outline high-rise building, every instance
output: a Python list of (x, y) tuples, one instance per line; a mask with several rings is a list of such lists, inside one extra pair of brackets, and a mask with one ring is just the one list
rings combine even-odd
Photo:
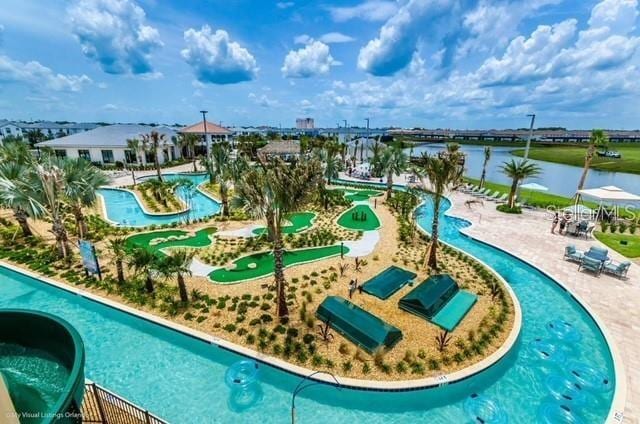
[(314, 119), (312, 118), (297, 118), (296, 121), (296, 128), (299, 129), (314, 129)]

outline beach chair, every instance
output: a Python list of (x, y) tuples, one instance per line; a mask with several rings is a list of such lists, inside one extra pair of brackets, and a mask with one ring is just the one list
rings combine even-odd
[(628, 271), (632, 263), (628, 261), (623, 261), (625, 262), (619, 263), (609, 262), (605, 264), (602, 269), (605, 273), (613, 275), (621, 279), (625, 279)]
[(483, 197), (488, 191), (489, 193), (489, 189), (482, 189), (482, 190), (471, 193), (472, 196), (477, 197)]
[(494, 200), (498, 203), (506, 203), (508, 198), (508, 194), (506, 193), (504, 193), (499, 197)]
[(498, 191), (494, 191), (492, 194), (490, 190), (489, 191), (488, 193), (482, 196), (482, 199), (487, 200), (492, 200), (498, 197), (499, 196), (499, 192)]
[(581, 251), (577, 250), (575, 246), (573, 245), (569, 245), (565, 247), (564, 255), (564, 259), (574, 262), (579, 263), (581, 262), (584, 255), (585, 254)]

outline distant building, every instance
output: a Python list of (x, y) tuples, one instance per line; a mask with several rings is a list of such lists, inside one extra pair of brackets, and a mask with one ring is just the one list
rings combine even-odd
[(154, 162), (153, 153), (149, 152), (135, 152), (128, 148), (128, 139), (142, 139), (142, 135), (155, 131), (164, 136), (164, 143), (159, 149), (157, 155), (159, 163), (163, 163), (180, 158), (181, 154), (173, 142), (178, 134), (172, 129), (165, 126), (155, 126), (132, 124), (115, 124), (96, 128), (36, 144), (36, 148), (52, 148), (58, 157), (76, 158), (80, 157), (92, 162), (108, 165), (118, 162), (125, 164), (139, 164), (139, 155), (142, 160), (141, 165), (149, 164)]
[(280, 141), (271, 141), (265, 146), (257, 150), (258, 157), (264, 160), (274, 157), (278, 157), (286, 161), (288, 161), (299, 157), (301, 148), (299, 140), (282, 140)]
[(94, 129), (99, 126), (94, 123), (59, 123), (48, 121), (42, 121), (29, 123), (25, 122), (0, 120), (0, 142), (9, 135), (26, 137), (29, 132), (34, 131), (39, 131), (44, 138), (51, 139), (65, 136)]
[(17, 137), (21, 137), (23, 134), (22, 129), (19, 125), (14, 122), (5, 120), (0, 120), (0, 145), (5, 137), (12, 136)]
[[(200, 146), (196, 146), (196, 154), (199, 155), (206, 154), (207, 138), (210, 144), (228, 141), (234, 132), (226, 128), (208, 121), (202, 121), (180, 129), (177, 132), (184, 134), (190, 133), (191, 134), (195, 134), (201, 137), (202, 141)], [(205, 137), (205, 131), (206, 133), (206, 140)]]
[(314, 123), (314, 119), (312, 118), (297, 118), (296, 121), (296, 128), (299, 129), (313, 129), (315, 128)]

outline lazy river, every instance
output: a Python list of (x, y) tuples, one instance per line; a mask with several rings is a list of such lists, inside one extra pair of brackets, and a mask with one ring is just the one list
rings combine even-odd
[[(130, 191), (113, 188), (100, 188), (97, 193), (102, 197), (106, 218), (117, 226), (138, 227), (143, 227), (151, 225), (159, 225), (184, 222), (188, 220), (195, 220), (213, 215), (219, 212), (220, 204), (215, 200), (196, 187), (205, 182), (208, 178), (206, 174), (197, 174), (181, 173), (179, 174), (163, 174), (163, 178), (168, 181), (173, 181), (179, 179), (187, 179), (193, 182), (194, 188), (190, 190), (183, 187), (176, 188), (176, 195), (189, 206), (189, 210), (180, 213), (166, 214), (155, 214), (146, 212), (142, 207), (134, 194)], [(140, 177), (136, 180), (143, 181), (156, 176)]]
[[(604, 337), (592, 318), (570, 295), (544, 274), (511, 255), (462, 235), (459, 231), (470, 223), (443, 215), (441, 219), (441, 236), (443, 240), (481, 259), (505, 278), (519, 299), (523, 314), (521, 335), (514, 348), (497, 364), (465, 380), (436, 388), (399, 392), (362, 391), (323, 385), (313, 386), (299, 396), (296, 405), (298, 422), (317, 423), (365, 422), (370, 423), (408, 422), (451, 423), (478, 422), (502, 422), (521, 423), (540, 422), (603, 423), (610, 409), (615, 386), (613, 361)], [(225, 384), (225, 372), (229, 366), (243, 357), (225, 349), (53, 287), (43, 282), (0, 267), (0, 306), (42, 310), (58, 315), (73, 324), (83, 337), (86, 347), (86, 376), (171, 422), (290, 422), (291, 393), (301, 378), (264, 364), (260, 371), (262, 401), (243, 411)], [(429, 229), (433, 212), (431, 203), (429, 199), (416, 211), (419, 226)], [(493, 420), (487, 419), (490, 410), (494, 410)]]

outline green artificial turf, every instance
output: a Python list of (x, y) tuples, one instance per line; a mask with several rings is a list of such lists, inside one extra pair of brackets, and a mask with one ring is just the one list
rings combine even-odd
[(374, 211), (367, 204), (359, 204), (344, 212), (338, 219), (338, 224), (343, 227), (351, 230), (366, 231), (374, 230), (380, 228), (380, 222)]
[[(610, 150), (621, 152), (622, 158), (618, 159), (595, 156), (591, 164), (591, 168), (606, 171), (640, 174), (640, 145), (636, 144), (610, 144)], [(530, 149), (529, 156), (532, 159), (565, 164), (583, 168), (587, 146), (549, 146), (547, 147), (535, 147)], [(524, 149), (513, 150), (513, 154), (521, 157), (524, 156)]]
[(170, 240), (154, 245), (149, 244), (153, 239), (160, 238), (167, 238), (171, 236), (183, 236), (190, 233), (183, 230), (164, 230), (152, 232), (136, 234), (127, 239), (127, 244), (130, 248), (141, 247), (155, 253), (167, 248), (188, 247), (196, 248), (209, 246), (212, 242), (209, 236), (217, 231), (215, 227), (209, 227), (196, 231), (195, 235), (190, 238), (182, 240)]
[[(640, 236), (638, 235), (611, 233), (594, 232), (594, 236), (600, 241), (612, 249), (629, 258), (635, 258), (640, 257)], [(626, 245), (621, 244), (620, 241), (627, 241)]]
[[(232, 283), (264, 277), (273, 274), (274, 270), (274, 260), (272, 252), (262, 252), (249, 255), (238, 259), (232, 263), (236, 266), (230, 270), (223, 268), (217, 269), (210, 273), (209, 277), (212, 281), (225, 284)], [(341, 245), (334, 245), (317, 248), (313, 248), (285, 251), (284, 256), (284, 266), (287, 267), (340, 255), (341, 251)], [(350, 250), (346, 247), (342, 247), (342, 251), (345, 255)], [(255, 267), (250, 267), (250, 264), (255, 264)]]
[(383, 191), (367, 189), (343, 188), (336, 188), (332, 190), (340, 191), (344, 193), (346, 199), (353, 201), (367, 201), (372, 197), (376, 197), (380, 196), (385, 193)]
[[(293, 213), (288, 215), (287, 220), (292, 224), (282, 227), (282, 234), (294, 234), (308, 229), (312, 226), (312, 222), (315, 218), (316, 214), (312, 212), (302, 212), (298, 213)], [(266, 232), (266, 228), (262, 227), (253, 230), (254, 235), (260, 235)]]

